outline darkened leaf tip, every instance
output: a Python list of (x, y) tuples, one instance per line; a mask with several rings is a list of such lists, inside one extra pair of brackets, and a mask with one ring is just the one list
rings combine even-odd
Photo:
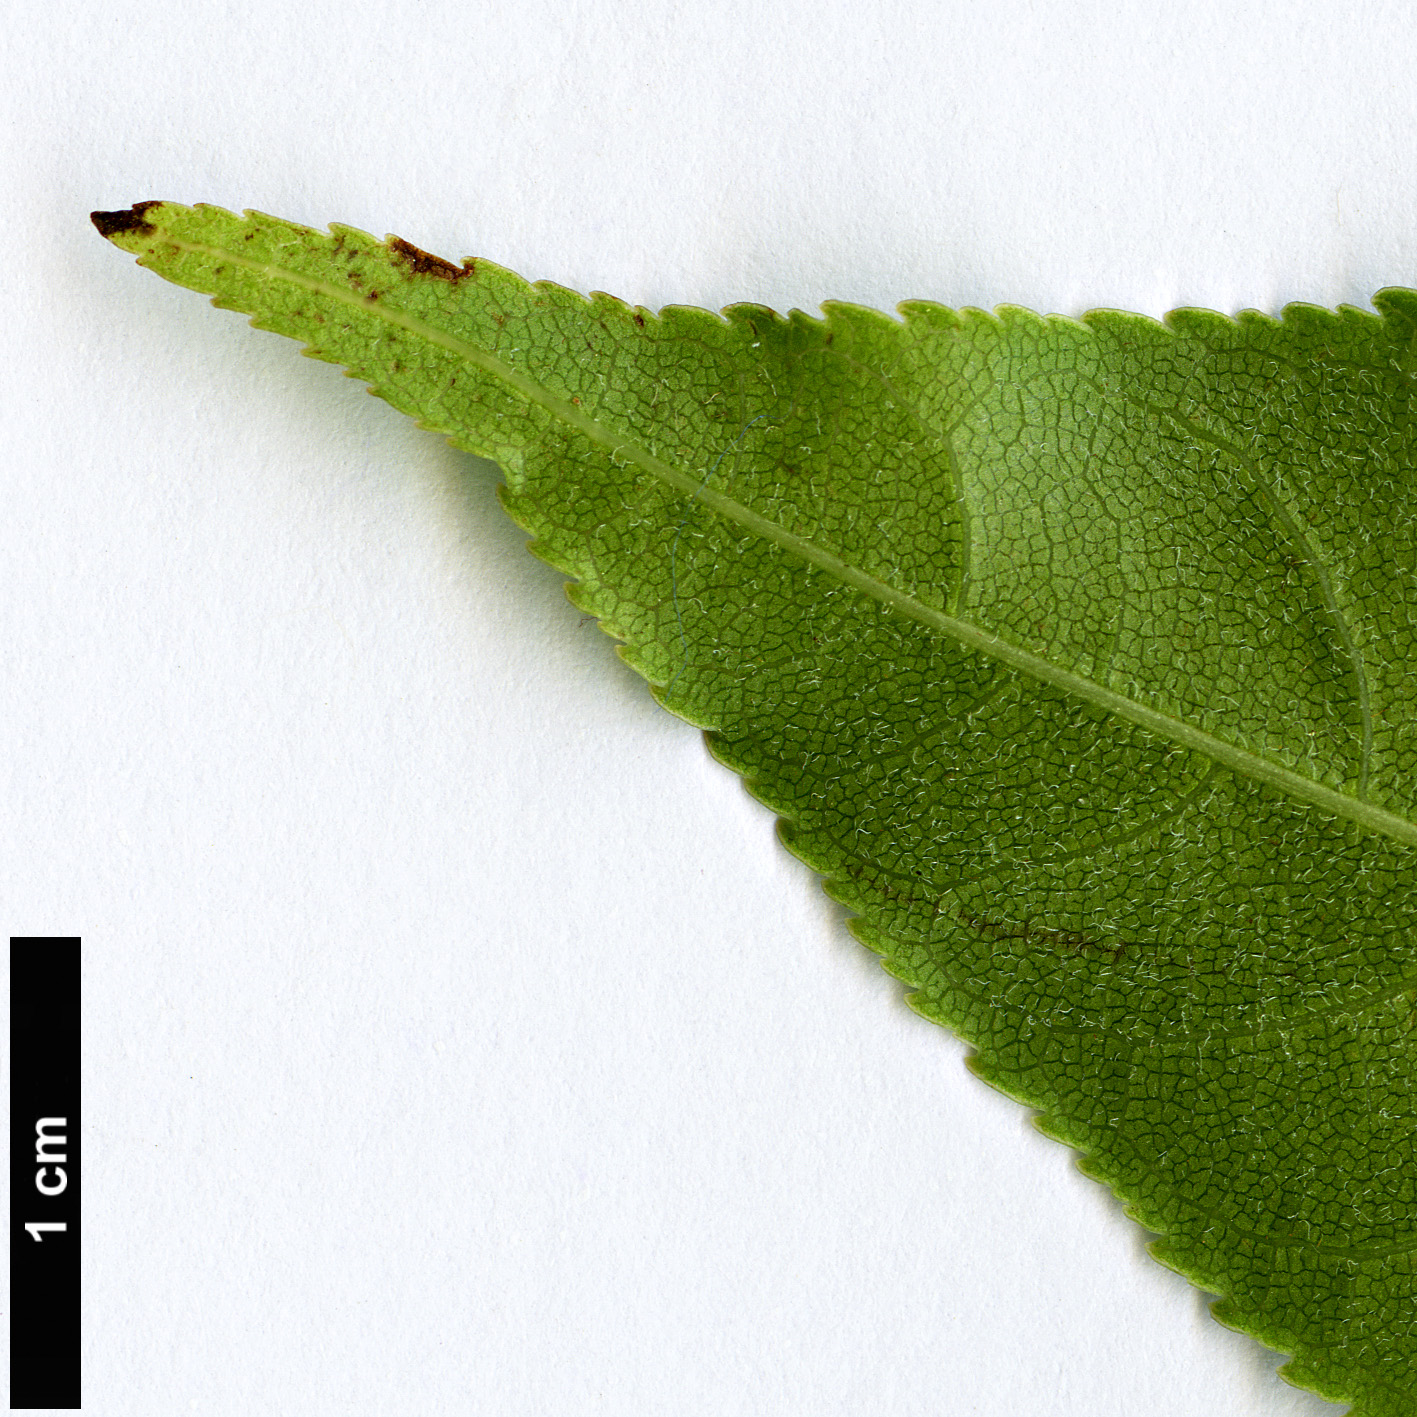
[(116, 211), (95, 211), (90, 214), (92, 223), (103, 237), (108, 238), (130, 233), (144, 235), (152, 233), (157, 229), (146, 220), (146, 214), (150, 209), (162, 205), (161, 201), (151, 200), (137, 203), (129, 209)]
[(394, 237), (388, 243), (391, 250), (417, 274), (426, 275), (453, 282), (463, 279), (475, 273), (475, 262), (466, 259), (461, 268), (441, 258), (426, 252), (402, 238)]

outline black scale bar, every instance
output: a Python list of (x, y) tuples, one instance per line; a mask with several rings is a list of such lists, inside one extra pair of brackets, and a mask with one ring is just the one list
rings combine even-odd
[(80, 1211), (81, 1207), (80, 1024), (80, 939), (11, 936), (11, 1121), (11, 1307), (10, 1408), (73, 1409), (80, 1408)]

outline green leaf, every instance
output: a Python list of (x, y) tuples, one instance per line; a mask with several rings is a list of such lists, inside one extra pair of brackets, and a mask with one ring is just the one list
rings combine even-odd
[(909, 988), (913, 1007), (971, 1042), (975, 1072), (1028, 1105), (1159, 1238), (1152, 1253), (1221, 1298), (1215, 1316), (1292, 1356), (1284, 1375), (1369, 1417), (1417, 1412), (1417, 292), (1380, 291), (1371, 312), (1288, 306), (1282, 319), (1181, 310), (1161, 322), (1105, 311), (1075, 321), (1004, 307), (992, 315), (911, 302), (892, 317), (834, 303), (821, 319), (748, 306), (651, 312), (521, 279), (483, 260), (459, 265), (340, 226), (326, 234), (251, 213), (150, 203), (93, 218), (101, 232), (154, 270), (343, 365), (391, 404), (505, 469), (504, 504), (669, 709), (708, 729), (710, 746), (782, 820), (781, 837), (855, 914), (853, 930)]

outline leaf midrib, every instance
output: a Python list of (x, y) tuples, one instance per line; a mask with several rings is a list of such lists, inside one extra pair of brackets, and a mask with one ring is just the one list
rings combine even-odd
[[(1200, 752), (1226, 767), (1407, 846), (1417, 846), (1417, 823), (1328, 787), (1055, 664), (965, 621), (928, 605), (853, 566), (830, 551), (798, 535), (660, 459), (631, 440), (598, 423), (585, 412), (495, 356), (388, 303), (387, 297), (373, 297), (228, 249), (163, 234), (158, 241), (187, 252), (215, 258), (372, 315), (444, 349), (498, 379), (624, 463), (633, 464), (685, 496), (696, 500), (742, 529), (819, 568), (890, 609), (1014, 669), (1188, 749)], [(443, 433), (465, 436), (460, 430), (442, 429)]]

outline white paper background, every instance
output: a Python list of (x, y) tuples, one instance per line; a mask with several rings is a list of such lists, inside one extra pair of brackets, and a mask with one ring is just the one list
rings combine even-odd
[(772, 821), (627, 671), (494, 504), (494, 475), (283, 342), (140, 270), (93, 233), (86, 213), (156, 196), (346, 223), (643, 303), (1014, 302), (1049, 310), (1360, 302), (1382, 284), (1417, 284), (1417, 33), (1409, 5), (738, 2), (354, 0), (206, 5), (60, 0), (4, 8), (3, 459), (0, 900), (8, 933), (82, 933), (86, 945), (85, 1405), (92, 1414), (1054, 1414), (1260, 1417), (1337, 1411), (1274, 1378), (1275, 1356), (1210, 1321), (1201, 1295), (1145, 1257), (1142, 1233), (1015, 1106), (967, 1075), (958, 1042), (914, 1017), (807, 872), (775, 844)]

